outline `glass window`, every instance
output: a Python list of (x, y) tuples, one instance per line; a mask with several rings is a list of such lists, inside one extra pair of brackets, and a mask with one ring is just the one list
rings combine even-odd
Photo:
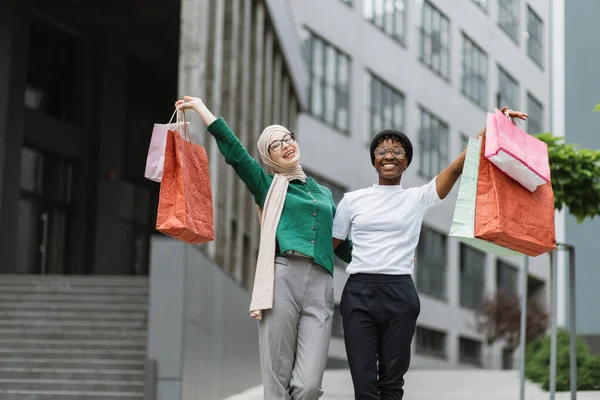
[(544, 133), (543, 122), (544, 111), (543, 106), (531, 93), (527, 93), (527, 111), (528, 116), (527, 123), (527, 127), (528, 133), (533, 134)]
[(519, 109), (519, 83), (507, 72), (503, 68), (499, 66), (498, 69), (499, 78), (498, 85), (498, 93), (497, 104), (498, 108), (506, 106), (514, 110)]
[(498, 0), (499, 11), (498, 17), (498, 21), (499, 25), (509, 37), (518, 43), (519, 21), (519, 10), (520, 2), (517, 0)]
[(371, 131), (372, 137), (383, 129), (394, 129), (403, 131), (404, 127), (404, 111), (405, 103), (404, 95), (374, 75), (370, 73), (370, 99), (369, 114)]
[(406, 22), (406, 0), (363, 0), (363, 16), (384, 32), (393, 38), (398, 40), (404, 43), (405, 38)]
[(81, 117), (80, 109), (82, 105), (76, 100), (80, 98), (80, 87), (83, 81), (83, 69), (82, 62), (85, 52), (85, 45), (79, 38), (40, 18), (34, 17), (31, 21), (29, 32), (29, 39), (28, 62), (26, 66), (25, 105), (62, 122), (74, 126), (83, 126), (84, 122)]
[(468, 364), (480, 367), (482, 366), (482, 345), (480, 341), (470, 339), (461, 337), (459, 339), (459, 362), (464, 364)]
[(482, 304), (484, 295), (485, 281), (484, 275), (485, 269), (485, 261), (486, 257), (485, 253), (461, 243), (460, 254), (460, 303), (462, 307), (468, 308), (474, 310), (479, 310)]
[(426, 179), (431, 179), (447, 166), (448, 160), (448, 145), (449, 128), (447, 124), (428, 111), (424, 108), (420, 106), (420, 120), (421, 124), (419, 136), (420, 157), (419, 162), (419, 174)]
[(449, 79), (450, 73), (449, 62), (450, 53), (449, 49), (450, 27), (449, 19), (434, 6), (429, 1), (424, 1), (422, 9), (420, 34), (421, 32), (421, 42), (420, 57), (422, 62), (435, 72), (444, 78)]
[(514, 295), (518, 294), (518, 268), (507, 263), (497, 259), (497, 269), (496, 273), (497, 277), (497, 291), (501, 291), (509, 295)]
[(416, 272), (416, 282), (419, 292), (439, 299), (446, 299), (446, 276), (447, 244), (446, 236), (431, 229), (423, 227), (417, 249), (417, 256), (415, 272)]
[(540, 17), (534, 12), (532, 8), (528, 6), (527, 19), (527, 52), (530, 58), (540, 66), (543, 66), (543, 23)]
[(481, 107), (487, 109), (487, 95), (488, 97), (487, 82), (488, 56), (478, 45), (465, 35), (463, 33), (462, 75), (462, 93)]
[(421, 354), (433, 356), (439, 358), (446, 358), (446, 340), (447, 334), (444, 332), (418, 326), (416, 329), (416, 352)]
[(310, 113), (344, 133), (348, 134), (349, 122), (349, 105), (350, 86), (349, 82), (350, 70), (350, 58), (335, 47), (309, 31), (303, 30), (301, 35), (304, 39), (304, 49), (310, 73), (309, 102)]

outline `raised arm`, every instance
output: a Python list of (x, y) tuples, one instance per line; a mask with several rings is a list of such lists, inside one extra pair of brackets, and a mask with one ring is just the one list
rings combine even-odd
[(227, 164), (231, 165), (253, 195), (257, 203), (267, 193), (270, 183), (269, 177), (259, 163), (253, 158), (250, 155), (245, 148), (222, 118), (216, 118), (203, 102), (198, 98), (186, 96), (184, 100), (180, 100), (175, 104), (181, 110), (192, 109), (198, 113), (207, 126), (207, 130), (216, 140), (217, 146), (224, 157)]
[[(440, 199), (444, 199), (450, 192), (458, 179), (462, 173), (466, 156), (466, 148), (452, 163), (437, 176), (436, 181), (436, 185), (437, 193)], [(528, 116), (526, 113), (510, 110), (508, 115), (512, 118), (518, 118), (524, 120), (526, 120)], [(478, 137), (483, 137), (486, 131), (486, 126), (479, 133)], [(508, 107), (505, 107), (500, 111), (504, 112), (508, 110)]]

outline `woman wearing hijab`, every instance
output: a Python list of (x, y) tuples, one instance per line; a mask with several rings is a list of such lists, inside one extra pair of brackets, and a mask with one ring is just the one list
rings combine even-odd
[[(336, 208), (331, 191), (306, 175), (299, 163), (300, 151), (293, 133), (281, 125), (271, 125), (264, 129), (258, 141), (258, 149), (262, 160), (273, 173), (268, 175), (258, 162), (252, 158), (222, 118), (216, 118), (199, 98), (187, 96), (175, 104), (180, 110), (192, 109), (200, 115), (217, 144), (227, 163), (231, 165), (253, 195), (261, 217), (260, 245), (250, 308), (251, 317), (258, 319), (260, 355), (265, 400), (311, 400), (320, 398), (322, 394), (321, 385), (327, 359), (334, 305), (333, 282), (334, 251), (332, 241), (332, 226)], [(350, 243), (346, 241), (335, 253), (346, 261), (350, 261)]]

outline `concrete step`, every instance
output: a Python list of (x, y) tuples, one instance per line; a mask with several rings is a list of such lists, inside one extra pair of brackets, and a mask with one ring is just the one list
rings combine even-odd
[(127, 381), (144, 381), (144, 371), (131, 370), (83, 368), (46, 368), (0, 367), (0, 380), (13, 380), (26, 379), (49, 380), (70, 380)]
[(26, 379), (0, 379), (0, 390), (39, 390), (37, 391), (52, 390), (81, 391), (88, 392), (119, 392), (140, 393), (144, 393), (144, 380), (133, 381), (84, 380)]
[(90, 321), (94, 320), (111, 321), (119, 321), (124, 320), (128, 321), (135, 320), (145, 320), (146, 316), (146, 312), (136, 312), (138, 313), (113, 311), (109, 312), (63, 311), (46, 310), (34, 311), (16, 310), (18, 311), (0, 311), (0, 320), (30, 319), (41, 320), (73, 320)]
[(39, 302), (66, 303), (76, 304), (79, 302), (88, 303), (111, 304), (147, 304), (148, 298), (148, 294), (122, 293), (71, 293), (67, 292), (59, 293), (47, 293), (32, 291), (16, 292), (0, 291), (0, 303), (29, 302)]
[(61, 321), (47, 320), (34, 320), (20, 319), (18, 320), (0, 320), (0, 329), (15, 328), (25, 329), (47, 327), (60, 327), (66, 330), (73, 328), (74, 329), (114, 328), (121, 330), (129, 330), (146, 329), (146, 325), (145, 321), (88, 321), (66, 320)]
[(149, 298), (148, 277), (104, 277), (3, 275), (0, 280), (0, 400), (143, 400), (147, 341), (147, 310)]
[(87, 358), (80, 357), (76, 358), (47, 358), (25, 357), (29, 354), (25, 354), (15, 357), (0, 357), (0, 368), (31, 368), (54, 369), (67, 369), (71, 368), (90, 369), (114, 369), (143, 372), (145, 369), (145, 359), (141, 358), (137, 359), (109, 359)]
[[(146, 311), (148, 306), (147, 298), (135, 298), (137, 302), (114, 303), (98, 302), (86, 302), (58, 301), (55, 299), (50, 299), (50, 301), (39, 301), (28, 299), (14, 301), (4, 300), (0, 300), (0, 311), (23, 310), (40, 311), (45, 310), (70, 311), (70, 310), (86, 312), (101, 311), (111, 311), (116, 310), (128, 312), (133, 312)], [(3, 296), (0, 293), (0, 298)]]
[(108, 349), (114, 350), (125, 349), (136, 349), (141, 350), (146, 349), (146, 340), (134, 339), (99, 340), (87, 339), (80, 340), (60, 339), (34, 339), (0, 338), (0, 349), (12, 349), (16, 351), (20, 349), (47, 349), (45, 348), (70, 350), (73, 349), (97, 349), (101, 350)]
[(129, 276), (99, 275), (88, 276), (82, 275), (38, 275), (16, 274), (2, 274), (2, 282), (7, 283), (31, 283), (29, 284), (66, 282), (74, 285), (93, 286), (148, 286), (148, 276)]
[(141, 360), (146, 358), (146, 349), (120, 349), (102, 348), (98, 349), (60, 348), (36, 348), (10, 349), (0, 348), (0, 358), (21, 358), (25, 357), (30, 358), (55, 358), (66, 359), (70, 357), (73, 359), (80, 358), (91, 358), (109, 360), (119, 360), (123, 359), (130, 360)]
[(108, 286), (104, 287), (92, 286), (83, 286), (43, 284), (7, 284), (0, 281), (0, 293), (13, 293), (17, 294), (24, 293), (41, 293), (58, 294), (62, 293), (79, 294), (115, 294), (148, 295), (148, 287), (116, 287)]
[(46, 390), (42, 391), (36, 390), (0, 390), (0, 398), (3, 400), (143, 400), (144, 398), (143, 394), (134, 393), (112, 392), (92, 392), (76, 391), (54, 390)]
[(120, 330), (116, 329), (112, 330), (94, 329), (64, 329), (60, 327), (55, 327), (23, 328), (16, 327), (14, 328), (6, 328), (0, 329), (0, 338), (41, 339), (61, 339), (84, 340), (90, 339), (95, 340), (128, 339), (132, 339), (147, 340), (147, 332), (144, 330)]

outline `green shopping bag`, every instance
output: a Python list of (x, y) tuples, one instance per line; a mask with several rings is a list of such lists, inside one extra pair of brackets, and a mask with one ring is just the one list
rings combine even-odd
[(523, 256), (523, 254), (474, 237), (475, 211), (477, 188), (477, 181), (480, 158), (481, 138), (470, 138), (468, 143), (466, 159), (465, 161), (454, 213), (452, 224), (450, 229), (449, 236), (456, 238), (460, 241), (480, 250), (502, 256)]

